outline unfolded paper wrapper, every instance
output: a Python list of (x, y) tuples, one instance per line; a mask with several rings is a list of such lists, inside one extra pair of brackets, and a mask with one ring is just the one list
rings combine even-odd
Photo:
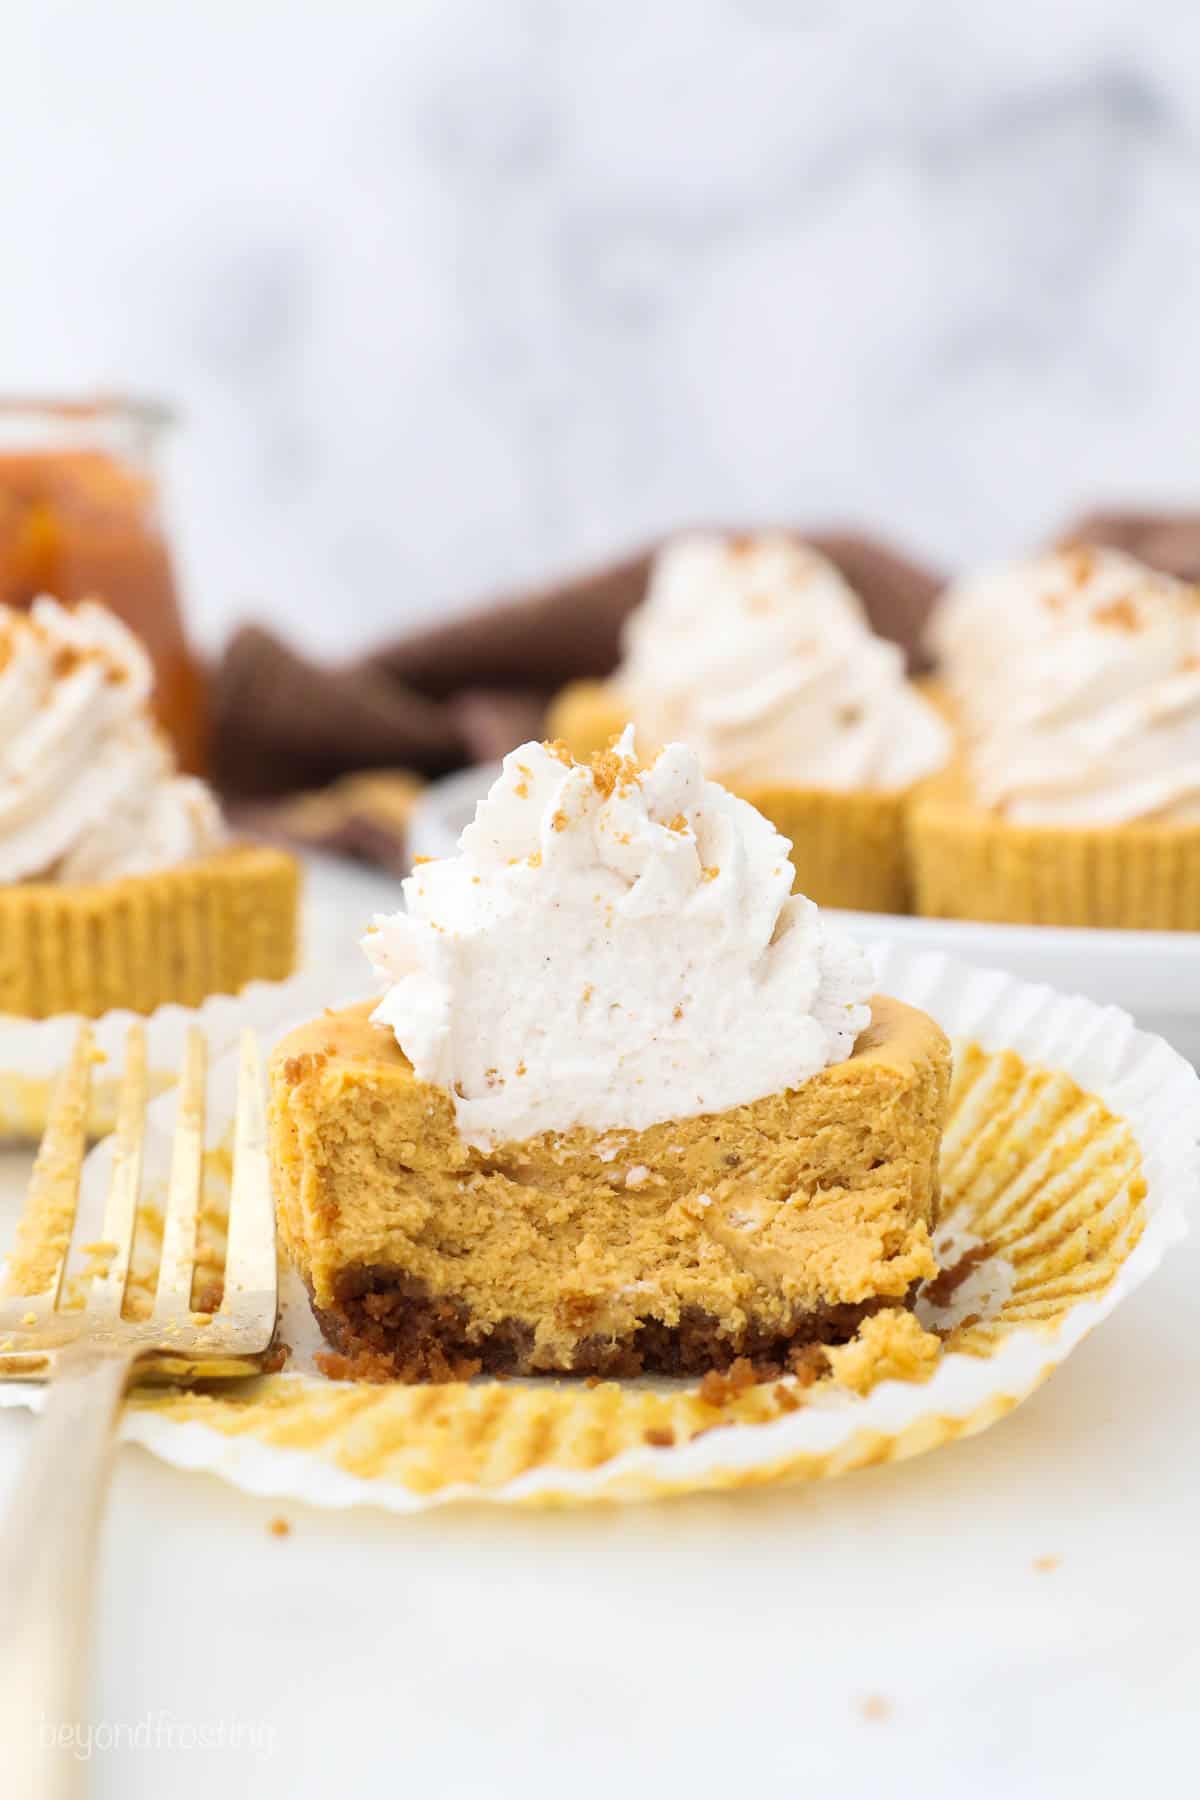
[[(714, 1400), (684, 1382), (480, 1381), (421, 1387), (330, 1381), (315, 1366), (320, 1343), (297, 1276), (284, 1269), (282, 1335), (293, 1349), (287, 1371), (215, 1394), (139, 1389), (122, 1415), (121, 1434), (174, 1465), (213, 1472), (252, 1493), (337, 1507), (369, 1505), (404, 1513), (457, 1500), (543, 1505), (637, 1499), (833, 1476), (864, 1465), (908, 1457), (986, 1428), (1032, 1392), (1091, 1330), (1149, 1275), (1185, 1230), (1184, 1206), (1200, 1184), (1196, 1133), (1200, 1078), (1179, 1055), (1118, 1011), (927, 952), (882, 945), (875, 952), (880, 989), (931, 1011), (955, 1040), (956, 1066), (943, 1159), (944, 1211), (935, 1246), (946, 1276), (918, 1301), (918, 1318), (942, 1339), (941, 1355), (918, 1368), (876, 1359), (866, 1338), (834, 1356), (835, 1378), (801, 1390), (790, 1379), (756, 1384)], [(235, 1070), (229, 1057), (212, 1074), (204, 1256), (219, 1270)], [(167, 1095), (152, 1105), (135, 1270), (152, 1284), (174, 1102)], [(111, 1149), (102, 1143), (86, 1164), (75, 1244), (85, 1244), (98, 1233)], [(334, 998), (313, 977), (290, 1025)], [(38, 1404), (39, 1388), (0, 1383), (0, 1404)]]
[(117, 1090), (124, 1046), (130, 1025), (137, 1019), (145, 1028), (151, 1092), (165, 1093), (182, 1064), (187, 1031), (197, 1025), (203, 1031), (212, 1054), (219, 1054), (234, 1043), (245, 1025), (267, 1033), (282, 1017), (293, 1016), (297, 995), (305, 990), (292, 978), (281, 982), (252, 982), (238, 995), (213, 995), (196, 1008), (167, 1004), (146, 1016), (115, 1009), (87, 1022), (76, 1014), (58, 1014), (38, 1021), (0, 1013), (0, 1140), (35, 1141), (44, 1128), (56, 1081), (69, 1061), (78, 1030), (85, 1022), (90, 1025), (100, 1061), (94, 1075), (88, 1122), (90, 1136), (97, 1137), (115, 1127)]

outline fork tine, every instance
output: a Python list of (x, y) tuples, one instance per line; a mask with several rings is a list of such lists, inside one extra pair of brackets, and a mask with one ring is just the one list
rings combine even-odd
[(137, 1022), (130, 1027), (126, 1041), (125, 1066), (118, 1098), (118, 1115), (111, 1173), (102, 1230), (103, 1243), (114, 1247), (106, 1274), (96, 1276), (88, 1291), (86, 1305), (90, 1318), (119, 1319), (127, 1279), (140, 1191), (147, 1087), (146, 1043), (144, 1026)]
[(184, 1072), (180, 1084), (169, 1177), (168, 1192), (154, 1314), (155, 1319), (168, 1318), (189, 1311), (195, 1261), (197, 1218), (201, 1191), (205, 1121), (207, 1046), (202, 1030), (192, 1026), (188, 1034)]
[(254, 1033), (247, 1029), (241, 1036), (234, 1156), (227, 1239), (224, 1295), (220, 1312), (235, 1315), (240, 1299), (253, 1297), (260, 1309), (263, 1296), (274, 1295), (277, 1283), (274, 1210), (268, 1172), (262, 1074)]
[[(36, 1310), (51, 1309), (57, 1304), (77, 1209), (80, 1172), (86, 1149), (86, 1132), (94, 1054), (94, 1035), (86, 1022), (77, 1031), (70, 1061), (59, 1082), (33, 1169), (27, 1201), (19, 1221), (5, 1285), (7, 1293), (34, 1300)], [(47, 1257), (54, 1258), (47, 1273)]]

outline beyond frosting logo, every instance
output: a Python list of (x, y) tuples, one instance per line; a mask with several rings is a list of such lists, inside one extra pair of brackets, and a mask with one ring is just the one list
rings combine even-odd
[(89, 1761), (93, 1756), (122, 1751), (175, 1753), (220, 1750), (248, 1753), (259, 1759), (272, 1755), (275, 1748), (275, 1727), (265, 1720), (217, 1719), (199, 1721), (181, 1719), (160, 1708), (135, 1720), (53, 1721), (42, 1715), (37, 1728), (40, 1747), (65, 1751), (79, 1761)]

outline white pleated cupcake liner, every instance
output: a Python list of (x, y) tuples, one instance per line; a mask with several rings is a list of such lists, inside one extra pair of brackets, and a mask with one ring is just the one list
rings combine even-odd
[[(428, 1411), (428, 1389), (374, 1388), (363, 1405), (382, 1408), (398, 1448), (385, 1473), (358, 1473), (364, 1414), (358, 1404), (354, 1424), (337, 1424), (338, 1400), (359, 1390), (321, 1375), (313, 1359), (321, 1343), (300, 1283), (290, 1271), (284, 1283), (284, 1335), (294, 1351), (286, 1373), (269, 1379), (274, 1408), (252, 1405), (227, 1429), (172, 1414), (171, 1403), (139, 1402), (124, 1413), (120, 1434), (172, 1465), (214, 1473), (250, 1493), (332, 1507), (374, 1506), (402, 1514), (462, 1500), (517, 1504), (639, 1499), (782, 1480), (826, 1477), (862, 1464), (904, 1457), (984, 1428), (1025, 1397), (1154, 1270), (1187, 1230), (1185, 1210), (1200, 1187), (1200, 1076), (1162, 1040), (1139, 1030), (1127, 1014), (992, 970), (972, 968), (938, 953), (883, 945), (874, 947), (879, 989), (932, 1013), (958, 1046), (1013, 1052), (1033, 1069), (1062, 1072), (1127, 1124), (1137, 1142), (1145, 1184), (1136, 1239), (1103, 1292), (1065, 1305), (1054, 1324), (1010, 1327), (987, 1355), (948, 1351), (926, 1383), (885, 1380), (863, 1397), (822, 1383), (806, 1405), (763, 1422), (729, 1424), (669, 1447), (637, 1441), (593, 1468), (557, 1466), (552, 1455), (508, 1479), (430, 1480), (427, 1467), (406, 1459), (405, 1419), (412, 1417), (413, 1458), (421, 1448), (417, 1419)], [(310, 1400), (333, 1421), (313, 1449), (271, 1442), (281, 1405)], [(85, 1242), (101, 1214), (110, 1147), (100, 1144), (86, 1164), (76, 1242)], [(236, 1059), (226, 1056), (213, 1070), (208, 1139), (216, 1147), (230, 1131)], [(147, 1184), (165, 1183), (173, 1100), (169, 1095), (153, 1103), (145, 1166)], [(493, 1411), (498, 1384), (481, 1381), (441, 1391), (447, 1406), (467, 1419), (487, 1390)], [(583, 1384), (543, 1382), (560, 1414), (599, 1403)], [(279, 1033), (333, 1001), (316, 978)], [(501, 1385), (515, 1416), (537, 1406), (538, 1382)], [(39, 1390), (30, 1384), (0, 1384), (0, 1405), (38, 1405)], [(680, 1383), (627, 1383), (631, 1409), (651, 1394), (679, 1394)]]

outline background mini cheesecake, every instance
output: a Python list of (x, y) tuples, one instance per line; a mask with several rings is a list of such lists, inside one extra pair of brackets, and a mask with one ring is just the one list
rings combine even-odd
[(0, 1013), (37, 1020), (65, 1013), (97, 1018), (112, 1009), (148, 1013), (167, 1003), (195, 1006), (212, 994), (234, 994), (253, 980), (279, 980), (291, 973), (296, 959), (299, 873), (295, 859), (276, 849), (229, 842), (216, 801), (201, 780), (178, 774), (173, 752), (150, 716), (152, 670), (142, 645), (114, 615), (93, 601), (70, 609), (44, 597), (28, 613), (0, 608)]
[(790, 537), (766, 534), (741, 537), (699, 536), (674, 540), (656, 558), (644, 602), (626, 624), (623, 662), (610, 681), (572, 683), (549, 709), (547, 729), (577, 756), (590, 757), (632, 720), (645, 747), (680, 740), (695, 748), (705, 771), (760, 810), (792, 844), (797, 889), (824, 906), (899, 913), (910, 907), (904, 818), (911, 793), (949, 756), (951, 740), (943, 719), (906, 679), (903, 652), (871, 631), (860, 601), (831, 562)]
[(1200, 591), (1116, 551), (1076, 547), (982, 574), (949, 591), (936, 612), (930, 635), (961, 742), (953, 766), (924, 786), (911, 808), (910, 835), (916, 909), (924, 915), (1010, 923), (1172, 930), (1200, 929)]

